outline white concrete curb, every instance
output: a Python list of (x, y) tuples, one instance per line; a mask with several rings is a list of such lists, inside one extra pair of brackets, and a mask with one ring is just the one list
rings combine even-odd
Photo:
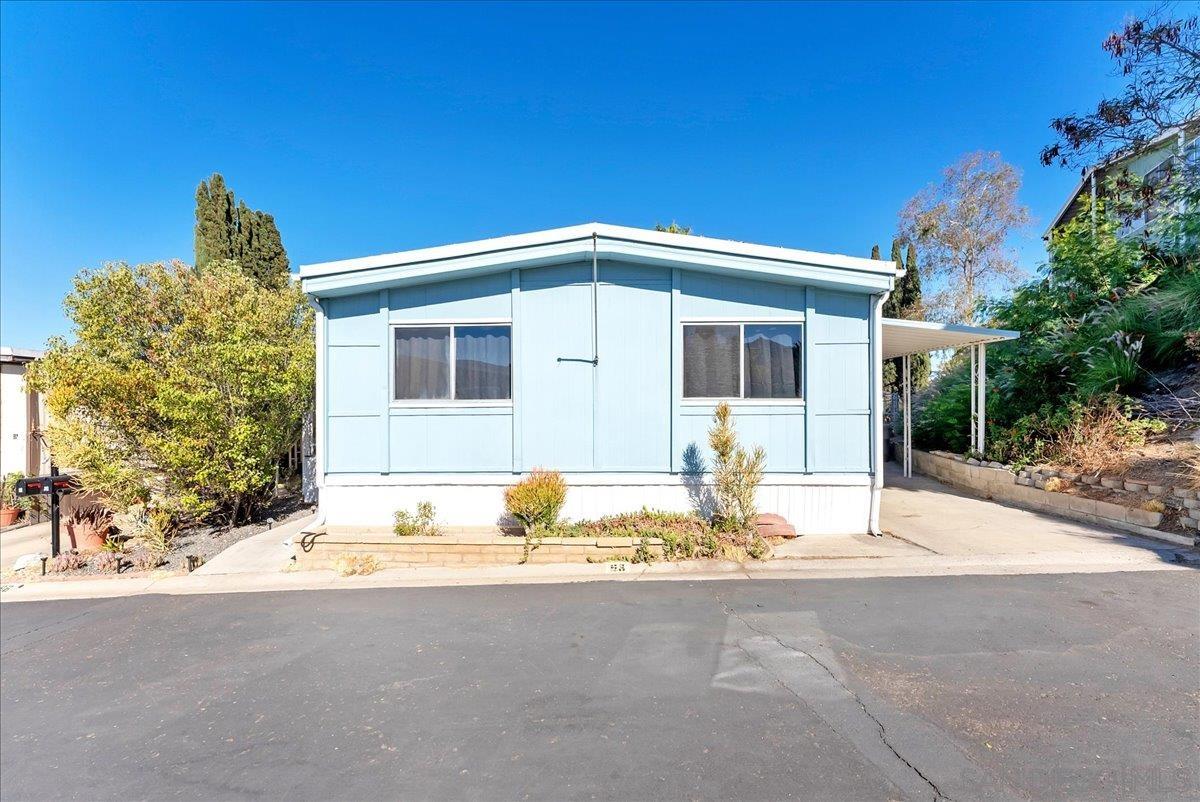
[(559, 583), (606, 581), (702, 581), (732, 579), (807, 579), (1119, 572), (1192, 569), (1168, 561), (1168, 550), (1115, 555), (1111, 554), (1089, 555), (1076, 552), (957, 556), (929, 555), (895, 557), (776, 560), (760, 563), (694, 561), (643, 565), (625, 563), (389, 569), (367, 576), (339, 577), (332, 571), (174, 575), (26, 583), (7, 586), (0, 598), (0, 603), (90, 598), (109, 598), (148, 594), (185, 595), (216, 593), (273, 592), (277, 591)]

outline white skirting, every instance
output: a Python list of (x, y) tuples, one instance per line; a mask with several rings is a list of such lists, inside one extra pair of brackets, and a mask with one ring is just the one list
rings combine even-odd
[[(503, 488), (520, 478), (509, 475), (474, 476), (429, 475), (357, 476), (328, 476), (320, 492), (320, 508), (329, 526), (389, 527), (397, 509), (413, 510), (419, 501), (430, 501), (436, 508), (439, 523), (448, 526), (484, 526), (505, 523)], [(860, 533), (867, 531), (870, 511), (870, 477), (866, 475), (805, 475), (782, 474), (766, 476), (758, 489), (759, 511), (781, 514), (800, 532), (805, 535)], [(562, 517), (575, 520), (648, 509), (688, 511), (712, 501), (709, 485), (684, 482), (679, 476), (660, 474), (567, 474), (568, 494)]]

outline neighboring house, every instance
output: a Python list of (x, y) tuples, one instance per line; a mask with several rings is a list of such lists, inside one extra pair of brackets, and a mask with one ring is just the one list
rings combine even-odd
[[(1085, 207), (1084, 199), (1103, 196), (1105, 179), (1126, 172), (1155, 188), (1160, 187), (1185, 170), (1193, 176), (1200, 175), (1200, 118), (1164, 133), (1136, 151), (1120, 154), (1101, 164), (1085, 171), (1082, 178), (1044, 232), (1043, 237), (1048, 239), (1052, 231), (1078, 216)], [(1120, 231), (1123, 236), (1139, 235), (1162, 209), (1152, 202), (1140, 215), (1125, 223)]]
[(41, 424), (45, 419), (45, 402), (38, 393), (28, 391), (25, 385), (25, 370), (27, 364), (43, 355), (40, 351), (0, 347), (0, 476), (16, 471), (34, 475), (49, 471), (49, 457), (38, 436)]
[(395, 511), (429, 499), (448, 525), (494, 525), (503, 517), (503, 489), (535, 467), (562, 470), (570, 486), (565, 516), (579, 518), (649, 508), (686, 509), (704, 492), (702, 472), (710, 459), (707, 435), (718, 400), (730, 401), (742, 443), (765, 447), (767, 472), (759, 491), (760, 508), (782, 514), (804, 533), (863, 532), (873, 527), (882, 479), (881, 365), (883, 357), (1009, 338), (1011, 333), (906, 321), (886, 321), (896, 341), (888, 348), (880, 309), (897, 276), (894, 263), (600, 224), (589, 225), (302, 267), (299, 275), (318, 312), (316, 463), (321, 513), (327, 525), (387, 526)]

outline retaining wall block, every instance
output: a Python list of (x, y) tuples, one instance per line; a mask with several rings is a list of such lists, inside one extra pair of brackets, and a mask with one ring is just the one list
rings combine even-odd
[(1159, 526), (1162, 520), (1163, 515), (1159, 512), (1154, 512), (1137, 508), (1129, 508), (1127, 511), (1127, 516), (1126, 520), (1133, 523), (1153, 528)]

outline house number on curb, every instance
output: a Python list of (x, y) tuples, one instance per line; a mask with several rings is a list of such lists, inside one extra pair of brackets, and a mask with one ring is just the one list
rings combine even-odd
[(625, 572), (629, 563), (622, 561), (609, 562), (609, 572)]

